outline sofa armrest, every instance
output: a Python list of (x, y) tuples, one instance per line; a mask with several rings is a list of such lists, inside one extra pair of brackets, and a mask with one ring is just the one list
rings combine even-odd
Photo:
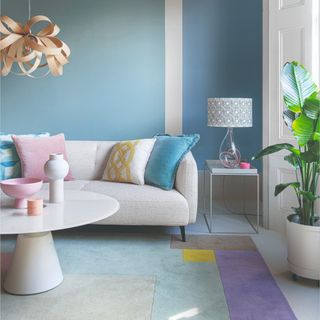
[(177, 171), (175, 183), (175, 189), (179, 191), (186, 199), (188, 203), (189, 209), (189, 223), (193, 223), (196, 221), (198, 200), (198, 172), (196, 163), (193, 157), (191, 152), (188, 152), (180, 164)]

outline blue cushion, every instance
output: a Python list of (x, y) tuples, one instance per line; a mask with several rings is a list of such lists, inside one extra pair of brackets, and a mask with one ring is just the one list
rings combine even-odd
[(156, 141), (148, 162), (146, 167), (145, 176), (145, 183), (156, 186), (165, 190), (171, 190), (173, 187), (177, 170), (179, 165), (183, 158), (199, 140), (200, 136), (197, 134), (192, 135), (186, 135), (176, 136), (162, 135), (156, 136)]
[[(11, 134), (5, 134), (1, 132), (0, 135), (0, 180), (3, 180), (21, 177), (21, 164), (14, 144), (11, 137)], [(49, 133), (41, 133), (39, 134), (28, 134), (22, 136), (30, 137), (34, 137), (49, 136)]]

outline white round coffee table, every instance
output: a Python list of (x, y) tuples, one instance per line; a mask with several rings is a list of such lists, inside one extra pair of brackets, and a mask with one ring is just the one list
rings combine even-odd
[(43, 210), (43, 214), (39, 216), (27, 216), (27, 209), (16, 209), (12, 208), (12, 202), (5, 197), (1, 199), (1, 216), (0, 235), (18, 234), (14, 255), (4, 281), (4, 289), (9, 293), (21, 295), (26, 295), (39, 293), (47, 291), (59, 285), (63, 280), (63, 275), (52, 237), (51, 231), (66, 229), (93, 223), (111, 216), (118, 211), (120, 206), (117, 200), (108, 196), (91, 192), (65, 190), (65, 202), (58, 204), (49, 203), (48, 198), (48, 191), (41, 191), (36, 195), (43, 198), (45, 206)]

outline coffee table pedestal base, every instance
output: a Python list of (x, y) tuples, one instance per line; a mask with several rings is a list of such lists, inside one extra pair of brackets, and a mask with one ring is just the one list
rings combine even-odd
[(9, 268), (6, 274), (4, 282), (4, 288), (8, 293), (20, 295), (26, 295), (35, 294), (47, 291), (59, 285), (63, 280), (63, 276), (61, 268), (54, 244), (51, 232), (43, 232), (45, 233), (25, 234), (18, 235), (14, 255)]

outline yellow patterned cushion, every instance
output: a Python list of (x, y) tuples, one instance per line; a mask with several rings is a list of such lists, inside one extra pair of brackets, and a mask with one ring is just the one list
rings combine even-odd
[(145, 168), (153, 148), (154, 142), (155, 144), (155, 139), (141, 139), (139, 140), (135, 140), (123, 141), (116, 144), (113, 147), (104, 172), (102, 180), (131, 183), (142, 185), (144, 184), (144, 180)]

